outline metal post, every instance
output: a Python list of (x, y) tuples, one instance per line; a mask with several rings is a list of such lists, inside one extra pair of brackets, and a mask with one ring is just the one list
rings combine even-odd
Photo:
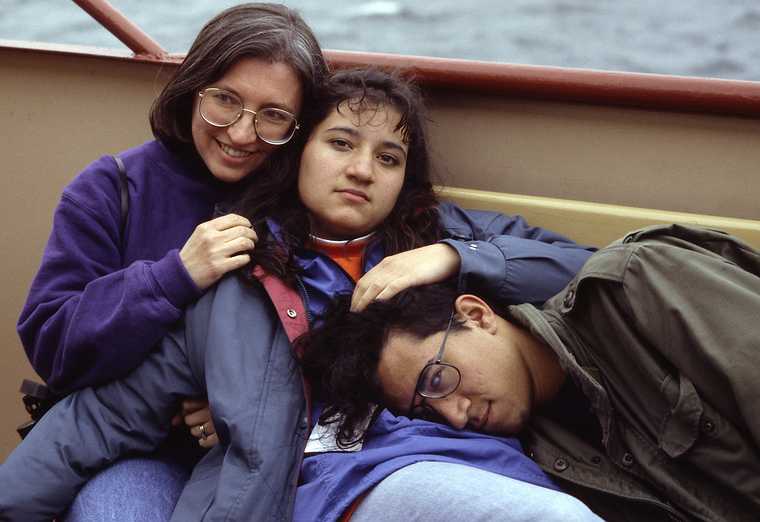
[(73, 0), (79, 7), (90, 15), (137, 55), (146, 55), (158, 58), (163, 58), (167, 56), (167, 52), (155, 41), (106, 0)]

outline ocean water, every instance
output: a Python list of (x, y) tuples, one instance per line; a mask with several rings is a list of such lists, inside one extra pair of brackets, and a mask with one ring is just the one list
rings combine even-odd
[[(334, 0), (295, 0), (287, 3), (301, 12), (325, 48), (459, 58), (514, 63), (728, 78), (760, 81), (760, 0), (354, 0), (349, 2)], [(0, 0), (0, 39), (29, 40), (118, 48), (124, 46), (69, 0)], [(224, 0), (151, 0), (111, 0), (113, 4), (169, 51), (184, 52), (205, 21), (222, 9), (239, 2)]]

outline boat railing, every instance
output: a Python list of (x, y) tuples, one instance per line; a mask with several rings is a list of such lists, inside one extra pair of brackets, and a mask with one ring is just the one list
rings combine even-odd
[(78, 6), (92, 17), (137, 55), (147, 58), (154, 58), (160, 60), (169, 55), (160, 45), (122, 13), (107, 1), (103, 0), (72, 0)]
[[(374, 53), (326, 50), (325, 54), (333, 67), (339, 68), (364, 65), (374, 65), (410, 71), (422, 86), (428, 88), (473, 91), (491, 94), (505, 94), (512, 98), (533, 99), (682, 112), (691, 112), (760, 117), (760, 82), (672, 76), (668, 75), (576, 69), (553, 67)], [(169, 54), (160, 45), (106, 0), (72, 0), (131, 50), (137, 59), (176, 63), (182, 56)]]

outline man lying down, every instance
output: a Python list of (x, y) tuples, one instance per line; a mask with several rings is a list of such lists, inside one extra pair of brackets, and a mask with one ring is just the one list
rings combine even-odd
[(335, 423), (340, 444), (349, 445), (362, 436), (359, 428), (376, 402), (399, 414), (500, 435), (519, 435), (526, 453), (560, 484), (607, 520), (644, 520), (757, 521), (760, 514), (760, 254), (739, 240), (719, 232), (674, 225), (639, 230), (593, 255), (573, 281), (540, 310), (528, 304), (495, 310), (478, 295), (459, 295), (452, 287), (437, 285), (409, 290), (388, 301), (374, 303), (361, 313), (348, 312), (348, 300), (337, 303), (324, 325), (302, 340), (305, 371), (319, 383), (319, 392), (329, 405), (320, 418)]

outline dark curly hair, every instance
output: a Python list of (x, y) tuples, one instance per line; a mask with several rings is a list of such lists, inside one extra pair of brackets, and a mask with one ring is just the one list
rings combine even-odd
[[(338, 296), (326, 313), (321, 324), (296, 340), (296, 350), (302, 354), (303, 373), (311, 383), (318, 398), (327, 404), (320, 417), (320, 424), (337, 424), (337, 441), (339, 446), (348, 447), (359, 443), (365, 434), (358, 428), (372, 411), (373, 404), (382, 404), (383, 397), (377, 373), (380, 355), (391, 331), (401, 331), (422, 339), (446, 329), (458, 293), (453, 282), (408, 288), (390, 299), (373, 301), (361, 312), (350, 312), (350, 295)], [(454, 321), (452, 330), (463, 329), (463, 322)]]
[[(311, 130), (335, 110), (360, 112), (381, 110), (385, 107), (392, 107), (402, 115), (395, 129), (400, 130), (408, 148), (404, 182), (394, 208), (376, 232), (383, 243), (386, 256), (434, 243), (443, 236), (437, 208), (438, 200), (433, 190), (427, 146), (425, 109), (420, 92), (413, 83), (404, 79), (396, 72), (390, 72), (375, 68), (339, 70), (331, 75), (316, 93), (316, 102), (302, 111), (303, 126)], [(296, 269), (292, 254), (307, 241), (310, 230), (308, 211), (300, 201), (298, 186), (299, 156), (297, 164), (279, 162), (280, 168), (271, 169), (266, 176), (257, 176), (251, 183), (233, 211), (249, 218), (255, 227), (260, 239), (252, 256), (251, 262), (284, 279), (290, 280)], [(264, 217), (273, 217), (281, 227), (282, 242), (273, 241), (262, 222)], [(304, 133), (293, 140), (301, 152), (308, 138)]]

